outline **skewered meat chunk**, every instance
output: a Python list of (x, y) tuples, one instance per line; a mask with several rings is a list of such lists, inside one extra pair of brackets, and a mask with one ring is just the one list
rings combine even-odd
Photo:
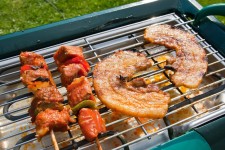
[(98, 135), (98, 134), (106, 131), (104, 120), (101, 117), (98, 111), (97, 110), (93, 110), (88, 108), (82, 108), (79, 112), (78, 118), (78, 122), (81, 128), (82, 132), (84, 135), (86, 140), (91, 141), (93, 141)]
[(33, 70), (25, 70), (21, 75), (21, 79), (24, 85), (28, 85), (27, 86), (30, 91), (35, 93), (36, 91), (36, 90), (46, 87), (51, 86), (55, 86), (55, 84), (52, 78), (51, 73), (47, 70), (43, 68), (39, 68), (41, 69)]
[(94, 100), (95, 102), (94, 96), (93, 96), (91, 87), (87, 78), (83, 76), (79, 78), (75, 78), (71, 84), (67, 87), (67, 90), (68, 94), (67, 94), (69, 102), (69, 105), (72, 107), (76, 105), (80, 102), (84, 100)]
[(169, 94), (162, 91), (155, 85), (148, 85), (143, 82), (143, 79), (136, 79), (133, 81), (129, 82), (133, 75), (139, 71), (144, 70), (148, 68), (152, 65), (152, 61), (147, 58), (142, 54), (129, 51), (119, 51), (114, 54), (103, 60), (96, 65), (93, 73), (94, 79), (94, 87), (97, 95), (100, 100), (109, 108), (124, 114), (137, 117), (160, 118), (164, 117), (167, 111), (168, 107), (168, 103), (170, 102), (170, 98)]
[(207, 71), (207, 65), (208, 67), (207, 58), (205, 51), (197, 42), (194, 35), (179, 29), (172, 28), (171, 26), (167, 25), (159, 25), (155, 26), (153, 25), (146, 28), (144, 35), (145, 40), (146, 40), (152, 43), (162, 45), (172, 49), (176, 49), (176, 60), (172, 59), (168, 61), (171, 65), (170, 67), (166, 67), (171, 69), (176, 72), (171, 76), (171, 81), (177, 86), (184, 86), (190, 88), (197, 88), (201, 82), (204, 75)]
[(46, 109), (46, 110), (39, 113), (36, 117), (35, 123), (36, 125), (36, 132), (38, 141), (40, 141), (41, 138), (50, 132), (50, 130), (59, 131), (63, 132), (68, 130), (69, 128), (68, 124), (71, 123), (75, 122), (75, 120), (71, 118), (69, 112), (67, 108), (65, 108), (61, 111), (49, 109)]
[(77, 56), (84, 58), (82, 57), (84, 57), (83, 54), (82, 49), (83, 51), (82, 47), (76, 46), (66, 46), (64, 45), (60, 47), (56, 52), (53, 57), (54, 57), (55, 63), (56, 63), (58, 67), (62, 65), (63, 63), (69, 59), (73, 58)]
[(43, 56), (40, 55), (33, 52), (22, 52), (20, 55), (20, 59), (21, 65), (27, 65), (40, 66), (38, 67), (43, 66), (47, 66), (47, 65), (43, 57)]
[(61, 103), (57, 102), (49, 102), (41, 101), (36, 98), (34, 98), (31, 103), (31, 107), (29, 108), (28, 112), (31, 117), (31, 121), (32, 123), (35, 122), (36, 117), (40, 112), (45, 110), (49, 108), (53, 110), (59, 110), (59, 111), (63, 110), (63, 105)]
[(63, 97), (60, 92), (59, 92), (55, 86), (50, 86), (48, 87), (42, 88), (36, 91), (35, 94), (35, 98), (39, 100), (39, 101), (50, 102), (61, 102), (59, 103), (63, 102)]
[(86, 70), (85, 70), (81, 64), (70, 64), (66, 66), (64, 66), (64, 65), (60, 67), (61, 77), (61, 81), (63, 85), (63, 86), (67, 87), (68, 85), (72, 83), (73, 79), (81, 76), (86, 76), (87, 74)]
[(35, 92), (34, 97), (36, 97), (32, 100), (31, 105), (31, 106), (28, 111), (30, 116), (31, 116), (31, 121), (34, 122), (35, 120), (36, 115), (41, 111), (45, 110), (45, 109), (49, 108), (57, 110), (62, 110), (63, 106), (61, 103), (63, 102), (63, 97), (59, 92), (55, 86), (51, 86), (49, 87), (45, 87), (40, 89)]
[(40, 69), (36, 70), (29, 70), (23, 71), (25, 72), (21, 75), (21, 79), (24, 84), (28, 85), (32, 83), (32, 82), (39, 81), (42, 79), (44, 79), (41, 81), (46, 81), (46, 82), (50, 81), (50, 77), (48, 71), (45, 69)]

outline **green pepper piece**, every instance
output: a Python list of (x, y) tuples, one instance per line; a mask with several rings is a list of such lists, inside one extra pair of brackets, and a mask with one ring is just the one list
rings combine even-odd
[(72, 108), (72, 110), (75, 116), (76, 114), (77, 116), (77, 114), (81, 108), (89, 108), (96, 109), (97, 107), (96, 108), (96, 103), (92, 100), (85, 100), (81, 102), (76, 105)]

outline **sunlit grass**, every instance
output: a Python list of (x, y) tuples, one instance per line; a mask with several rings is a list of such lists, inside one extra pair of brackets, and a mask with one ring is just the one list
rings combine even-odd
[(0, 35), (14, 32), (50, 23), (86, 14), (106, 9), (111, 8), (130, 3), (138, 1), (139, 0), (0, 0)]
[[(140, 0), (0, 0), (0, 35), (2, 35), (26, 29), (43, 25), (74, 17), (79, 16), (106, 9), (111, 8), (130, 3), (135, 2)], [(225, 0), (198, 0), (203, 6), (215, 3), (223, 2)], [(225, 17), (217, 17), (224, 23), (225, 23)]]
[[(206, 6), (212, 4), (221, 3), (225, 3), (225, 0), (197, 0), (202, 6)], [(224, 25), (225, 23), (225, 17), (223, 16), (216, 16), (216, 18), (220, 20)]]

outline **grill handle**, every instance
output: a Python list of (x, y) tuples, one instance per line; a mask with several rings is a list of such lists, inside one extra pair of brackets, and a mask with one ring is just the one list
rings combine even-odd
[(218, 15), (225, 16), (225, 3), (217, 3), (219, 4), (214, 4), (207, 6), (203, 8), (196, 14), (193, 24), (194, 26), (198, 26), (206, 16), (213, 15)]

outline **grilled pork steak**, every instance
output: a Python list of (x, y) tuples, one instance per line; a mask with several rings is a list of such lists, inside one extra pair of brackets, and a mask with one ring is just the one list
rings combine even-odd
[(164, 117), (167, 111), (170, 98), (169, 94), (162, 91), (155, 85), (148, 85), (144, 83), (142, 79), (136, 79), (133, 81), (129, 81), (136, 72), (148, 69), (152, 65), (152, 61), (146, 58), (143, 54), (127, 51), (119, 51), (105, 59), (97, 64), (95, 68), (93, 73), (94, 77), (94, 87), (97, 95), (102, 102), (109, 108), (124, 114), (137, 117), (161, 118)]
[(167, 25), (159, 25), (155, 26), (153, 25), (148, 27), (145, 31), (144, 36), (145, 40), (146, 40), (152, 43), (162, 45), (171, 49), (175, 49), (176, 51), (176, 57), (177, 58), (168, 60), (168, 61), (171, 65), (169, 68), (173, 70), (175, 72), (171, 77), (171, 81), (177, 86), (184, 86), (190, 88), (197, 88), (201, 82), (204, 75), (207, 71), (207, 65), (208, 65), (205, 51), (197, 42), (194, 35), (179, 29), (172, 28), (171, 26)]

